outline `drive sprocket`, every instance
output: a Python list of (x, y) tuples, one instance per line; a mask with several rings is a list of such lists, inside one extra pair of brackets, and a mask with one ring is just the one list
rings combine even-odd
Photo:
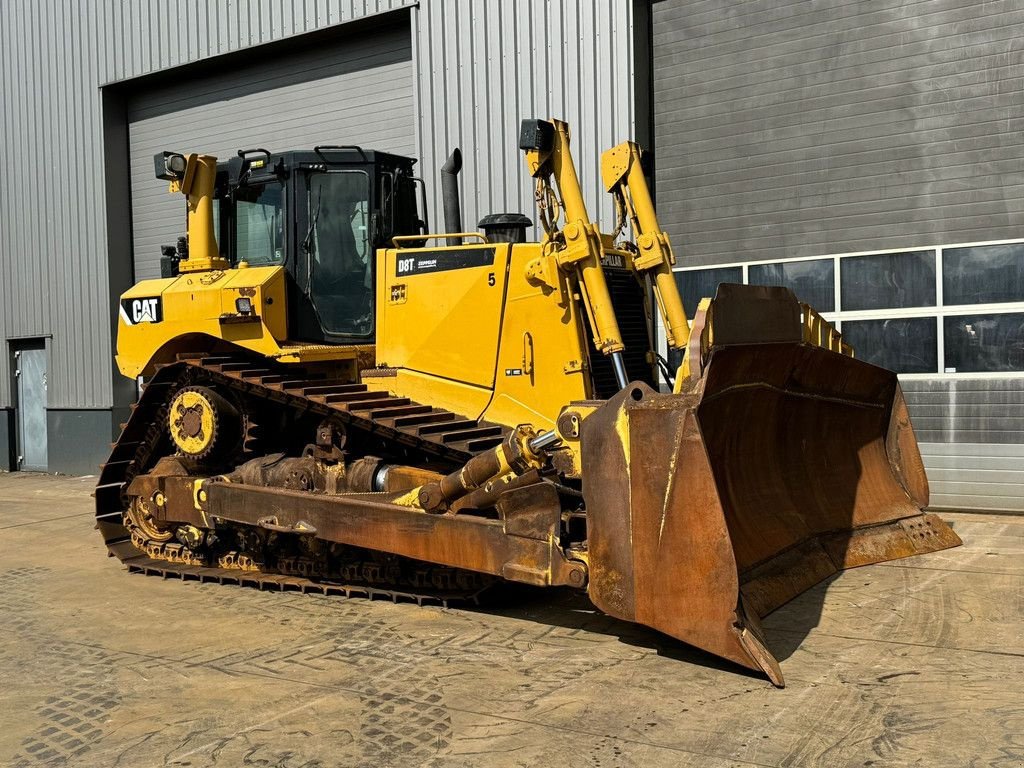
[(208, 387), (190, 385), (179, 389), (172, 400), (167, 419), (168, 430), (173, 443), (183, 455), (195, 460), (204, 460), (215, 456), (224, 457), (231, 451), (237, 449), (243, 438), (243, 418), (236, 407), (216, 391)]

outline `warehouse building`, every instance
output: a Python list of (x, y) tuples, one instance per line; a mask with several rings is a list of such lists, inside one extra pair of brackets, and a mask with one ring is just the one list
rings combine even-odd
[(198, 150), (225, 157), (250, 146), (281, 150), (325, 144), (355, 144), (414, 156), (433, 193), (429, 220), (439, 222), (435, 171), (454, 145), (465, 153), (462, 189), (465, 222), (499, 210), (533, 213), (532, 188), (515, 145), (519, 120), (552, 115), (569, 120), (590, 209), (608, 226), (613, 212), (597, 178), (599, 152), (631, 136), (654, 150), (654, 187), (661, 217), (675, 244), (688, 310), (721, 281), (786, 284), (836, 322), (861, 356), (900, 371), (938, 506), (1024, 511), (1024, 182), (1021, 53), (1013, 40), (1024, 15), (1013, 3), (945, 0), (922, 4), (697, 0), (638, 1), (294, 0), (132, 2), (128, 0), (13, 0), (0, 7), (3, 94), (0, 319), (0, 456), (10, 468), (94, 473), (136, 393), (112, 366), (116, 297), (136, 280), (158, 275), (159, 245), (173, 243), (182, 228), (182, 203), (153, 178), (152, 154), (163, 149)]

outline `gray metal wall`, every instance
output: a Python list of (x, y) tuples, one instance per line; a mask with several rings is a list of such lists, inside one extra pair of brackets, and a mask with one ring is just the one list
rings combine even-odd
[(1024, 83), (1019, 36), (1024, 14), (1021, 3), (944, 0), (908, 5), (904, 0), (785, 2), (765, 0), (737, 3), (722, 0), (666, 0), (653, 6), (654, 111), (659, 211), (687, 264), (897, 248), (920, 242), (968, 242), (1020, 236), (1024, 206)]
[(930, 482), (932, 505), (936, 507), (1008, 510), (1024, 512), (1024, 382), (1020, 379), (987, 379), (941, 380), (903, 379), (902, 384)]
[[(110, 315), (105, 224), (101, 85), (411, 5), (413, 0), (264, 0), (242, 4), (209, 0), (7, 0), (0, 4), (0, 105), (0, 150), (3, 164), (0, 207), (0, 344), (10, 337), (50, 335), (49, 407), (54, 408), (111, 408), (112, 402)], [(6, 351), (0, 355), (0, 406), (12, 403)]]
[[(249, 0), (245, 2), (225, 2), (221, 0), (121, 0), (79, 0), (81, 13), (96, 15), (107, 27), (97, 26), (98, 41), (103, 51), (102, 83), (123, 80), (158, 71), (398, 9), (415, 5), (415, 0)], [(22, 0), (17, 0), (28, 9), (37, 4)]]
[[(94, 365), (94, 359), (110, 357), (106, 260), (100, 203), (103, 197), (98, 86), (102, 71), (96, 19), (88, 13), (89, 4), (53, 1), (35, 3), (26, 1), (0, 3), (0, 77), (3, 102), (0, 191), (0, 344), (10, 337), (54, 335), (50, 348), (49, 401), (53, 405), (109, 406), (110, 366)], [(0, 404), (11, 404), (10, 377), (6, 348), (0, 356)]]
[[(625, 0), (504, 0), (495, 3), (472, 0), (431, 0), (421, 3), (414, 17), (416, 40), (418, 147), (422, 164), (421, 171), (434, 191), (434, 211), (441, 210), (435, 175), (452, 147), (460, 145), (465, 160), (462, 179), (463, 223), (473, 229), (481, 216), (495, 212), (521, 212), (536, 220), (533, 190), (517, 141), (520, 119), (554, 117), (569, 120), (576, 160), (591, 218), (601, 217), (609, 228), (613, 222), (611, 206), (600, 186), (599, 153), (635, 134), (633, 3)], [(442, 225), (435, 215), (430, 224), (436, 230)]]

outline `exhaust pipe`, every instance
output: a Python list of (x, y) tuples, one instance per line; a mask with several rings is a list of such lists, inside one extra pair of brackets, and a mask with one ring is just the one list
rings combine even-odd
[[(462, 232), (461, 207), (460, 209), (458, 175), (462, 167), (462, 158), (460, 148), (455, 148), (440, 169), (440, 178), (445, 228), (446, 233), (455, 233)], [(448, 238), (446, 243), (450, 246), (462, 245), (462, 238)]]

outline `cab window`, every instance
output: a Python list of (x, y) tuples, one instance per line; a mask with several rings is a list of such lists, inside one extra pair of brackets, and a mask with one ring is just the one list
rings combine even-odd
[(241, 186), (235, 191), (235, 256), (237, 261), (246, 261), (251, 266), (274, 265), (283, 263), (285, 259), (284, 188), (278, 181), (261, 184)]
[(370, 184), (368, 174), (362, 171), (330, 171), (310, 176), (308, 197), (310, 232), (307, 258), (309, 262), (310, 294), (323, 330), (337, 335), (368, 336), (373, 332), (373, 261), (369, 234), (370, 222)]

